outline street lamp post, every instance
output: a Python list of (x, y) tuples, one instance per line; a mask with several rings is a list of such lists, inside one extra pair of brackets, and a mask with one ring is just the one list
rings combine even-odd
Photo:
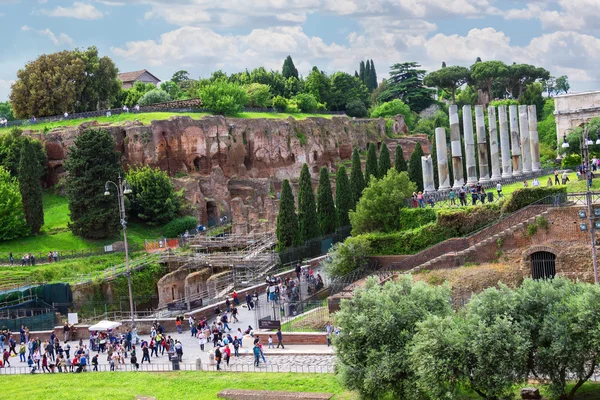
[[(592, 204), (592, 198), (591, 187), (592, 179), (591, 174), (592, 174), (589, 162), (589, 145), (593, 145), (594, 141), (590, 140), (589, 137), (588, 125), (585, 125), (584, 129), (582, 132), (582, 149), (584, 158), (586, 189), (586, 197), (587, 215), (590, 226), (589, 233), (590, 231), (590, 237), (595, 284), (599, 284), (598, 276), (597, 259), (595, 237), (595, 231), (594, 210)], [(569, 144), (567, 140), (567, 132), (569, 131), (576, 132), (572, 129), (568, 129), (564, 132), (562, 148), (568, 148)], [(600, 144), (600, 137), (596, 140), (596, 144)]]
[(135, 327), (134, 311), (131, 278), (131, 271), (129, 263), (128, 247), (126, 229), (126, 218), (124, 197), (132, 192), (126, 180), (122, 180), (120, 173), (118, 179), (118, 184), (108, 180), (105, 184), (105, 196), (110, 196), (109, 185), (113, 184), (117, 190), (119, 211), (120, 215), (120, 220), (123, 230), (125, 253), (125, 266), (127, 271), (127, 275), (129, 298), (131, 317), (131, 329), (133, 330)]

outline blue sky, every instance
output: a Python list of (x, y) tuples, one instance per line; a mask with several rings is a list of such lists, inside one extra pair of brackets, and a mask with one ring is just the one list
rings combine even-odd
[(0, 33), (5, 40), (0, 59), (0, 101), (6, 100), (17, 70), (41, 54), (79, 47), (97, 46), (101, 54), (110, 56), (122, 72), (146, 68), (163, 80), (168, 80), (175, 70), (186, 69), (194, 77), (206, 77), (215, 69), (234, 72), (263, 65), (269, 69), (280, 69), (285, 56), (291, 54), (301, 74), (306, 75), (314, 64), (328, 72), (339, 70), (354, 72), (361, 59), (373, 58), (380, 79), (386, 77), (390, 66), (395, 62), (418, 61), (428, 70), (438, 69), (443, 60), (449, 65), (471, 65), (479, 55), (483, 60), (499, 59), (505, 62), (529, 63), (545, 67), (555, 76), (569, 75), (573, 91), (600, 89), (600, 76), (597, 66), (600, 61), (600, 23), (593, 17), (600, 14), (600, 0), (522, 0), (245, 0), (69, 0), (0, 0)]

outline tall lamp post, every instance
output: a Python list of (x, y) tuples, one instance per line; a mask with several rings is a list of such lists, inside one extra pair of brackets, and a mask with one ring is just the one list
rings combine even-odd
[(129, 263), (128, 247), (126, 229), (126, 219), (124, 197), (132, 192), (126, 180), (122, 180), (120, 173), (118, 179), (118, 184), (108, 180), (105, 184), (105, 196), (110, 196), (109, 186), (112, 184), (117, 190), (119, 211), (120, 215), (120, 222), (123, 229), (125, 253), (125, 265), (127, 272), (127, 276), (130, 306), (132, 330), (135, 328), (135, 324), (132, 289), (131, 276), (131, 271)]
[[(595, 210), (593, 209), (592, 202), (591, 186), (592, 180), (591, 174), (592, 174), (589, 162), (589, 146), (595, 144), (589, 137), (588, 125), (585, 125), (582, 134), (582, 148), (584, 160), (586, 187), (586, 197), (587, 215), (590, 227), (589, 229), (590, 233), (591, 246), (594, 274), (595, 284), (599, 284), (598, 275), (595, 236)], [(578, 133), (574, 130), (570, 128), (564, 131), (562, 148), (565, 149), (570, 147), (570, 146), (567, 140), (567, 132)], [(600, 145), (600, 136), (595, 143)]]

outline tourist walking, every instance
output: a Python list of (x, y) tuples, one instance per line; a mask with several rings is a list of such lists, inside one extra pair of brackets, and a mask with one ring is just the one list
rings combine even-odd
[(276, 336), (278, 341), (277, 347), (278, 349), (281, 345), (282, 350), (283, 349), (285, 348), (283, 342), (282, 333), (280, 328), (278, 328)]
[(503, 198), (502, 191), (503, 188), (501, 183), (497, 183), (496, 188), (498, 195), (499, 198)]
[(261, 352), (257, 342), (253, 347), (254, 361), (254, 365), (255, 367), (259, 367), (260, 361), (260, 356)]
[(325, 328), (326, 332), (327, 346), (329, 347), (331, 344), (331, 336), (333, 329), (333, 328), (330, 322), (328, 321)]

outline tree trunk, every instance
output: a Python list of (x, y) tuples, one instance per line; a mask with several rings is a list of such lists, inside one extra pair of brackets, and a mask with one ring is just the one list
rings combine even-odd
[(594, 372), (596, 364), (596, 361), (594, 360), (588, 373), (585, 377), (584, 379), (580, 379), (577, 383), (571, 390), (569, 393), (568, 398), (569, 400), (573, 400), (575, 395), (575, 393), (586, 381), (590, 379)]

